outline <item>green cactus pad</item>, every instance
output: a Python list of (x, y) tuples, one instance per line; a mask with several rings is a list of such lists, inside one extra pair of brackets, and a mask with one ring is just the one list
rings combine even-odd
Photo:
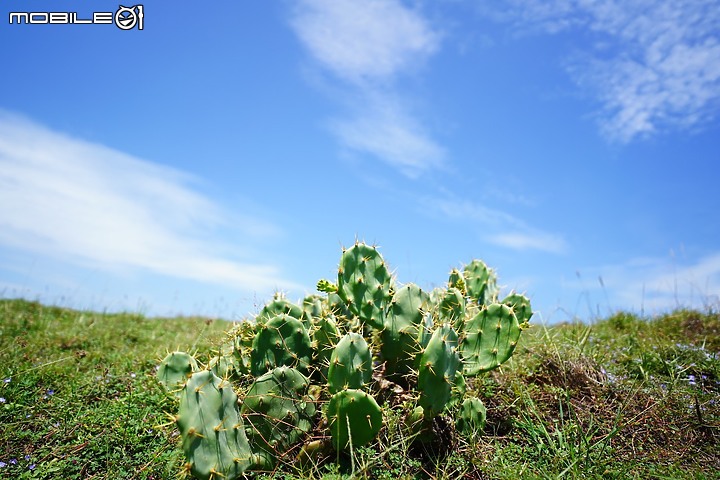
[(233, 353), (236, 359), (235, 364), (239, 373), (246, 375), (250, 373), (252, 345), (256, 334), (255, 329), (256, 325), (248, 321), (244, 321), (239, 323), (229, 331), (229, 336), (232, 338), (234, 345)]
[(339, 450), (346, 449), (352, 441), (352, 447), (356, 448), (365, 445), (376, 437), (382, 426), (382, 411), (373, 397), (364, 391), (352, 389), (348, 389), (337, 392), (331, 397), (325, 412), (334, 447)]
[(463, 269), (463, 276), (465, 280), (466, 294), (482, 305), (488, 305), (496, 301), (498, 291), (496, 275), (483, 261), (475, 259)]
[(363, 244), (355, 244), (354, 246), (344, 251), (341, 258), (338, 274), (338, 293), (347, 305), (350, 311), (368, 325), (379, 330), (383, 328), (385, 308), (391, 297), (391, 289), (392, 277), (382, 257), (374, 247)]
[(464, 375), (473, 377), (479, 373), (491, 370), (499, 366), (510, 358), (517, 344), (521, 331), (517, 318), (508, 305), (500, 304), (492, 304), (483, 308), (470, 320), (465, 323), (465, 337), (460, 344), (460, 352), (464, 366)]
[(464, 326), (465, 308), (465, 298), (459, 289), (452, 287), (450, 287), (443, 295), (438, 305), (438, 315), (440, 320), (444, 323), (449, 323), (458, 331), (462, 330)]
[(528, 325), (529, 321), (533, 314), (530, 303), (530, 300), (524, 295), (513, 292), (500, 302), (511, 308), (522, 328), (524, 325)]
[(418, 362), (418, 389), (420, 393), (419, 405), (423, 407), (430, 416), (439, 413), (444, 409), (451, 397), (451, 392), (460, 363), (459, 355), (457, 351), (458, 337), (452, 327), (446, 324), (440, 327), (433, 332), (432, 336)]
[(412, 369), (414, 359), (420, 350), (418, 339), (419, 327), (423, 320), (424, 310), (427, 306), (430, 297), (416, 285), (411, 283), (405, 285), (396, 291), (389, 305), (384, 328), (381, 335), (382, 342), (381, 351), (382, 356), (386, 363), (386, 374), (390, 377), (407, 375)]
[(179, 397), (182, 388), (192, 373), (198, 370), (198, 364), (194, 357), (184, 352), (177, 351), (169, 354), (161, 361), (157, 373), (158, 380), (163, 385), (167, 392), (172, 393), (175, 397)]
[(235, 350), (235, 343), (232, 341), (222, 345), (216, 355), (210, 359), (208, 366), (218, 377), (226, 379), (237, 378), (242, 372), (243, 368), (240, 363), (240, 356), (236, 355)]
[(313, 345), (317, 353), (316, 360), (316, 366), (320, 368), (324, 371), (325, 376), (327, 376), (327, 371), (332, 353), (340, 338), (339, 331), (334, 316), (328, 315), (316, 319), (313, 328), (311, 336), (312, 336)]
[(324, 308), (323, 297), (316, 295), (307, 295), (302, 302), (302, 312), (303, 310), (302, 321), (307, 321), (306, 325), (313, 323), (314, 319), (321, 318), (324, 314)]
[(467, 389), (465, 377), (462, 372), (462, 368), (459, 366), (456, 374), (454, 383), (452, 386), (450, 399), (447, 405), (447, 408), (453, 408), (461, 404), (462, 401), (464, 400)]
[(198, 479), (238, 478), (249, 468), (258, 462), (258, 458), (251, 451), (242, 421), (237, 410), (237, 397), (230, 383), (221, 379), (208, 370), (195, 373), (190, 377), (180, 395), (179, 410), (176, 422), (182, 438), (182, 448), (188, 461), (190, 471)]
[(372, 356), (367, 343), (363, 337), (356, 333), (351, 332), (343, 336), (331, 354), (328, 372), (328, 384), (330, 392), (334, 393), (347, 388), (358, 389), (370, 382), (372, 374)]
[[(418, 329), (418, 342), (421, 349), (425, 349), (427, 346), (432, 336), (434, 329), (434, 325), (433, 316), (429, 313), (424, 316), (422, 322)], [(419, 355), (417, 358), (419, 362)], [(417, 360), (415, 363), (417, 364)]]
[(301, 320), (303, 316), (303, 309), (294, 303), (288, 301), (278, 294), (275, 297), (270, 303), (266, 304), (257, 316), (255, 320), (257, 325), (264, 325), (266, 322), (279, 315), (285, 314), (297, 319)]
[(301, 321), (289, 315), (283, 314), (275, 317), (262, 326), (258, 326), (258, 331), (253, 342), (251, 357), (251, 373), (255, 376), (259, 376), (279, 366), (290, 366), (306, 372), (313, 353), (311, 341), (308, 333)]
[(468, 436), (477, 434), (483, 430), (486, 422), (486, 408), (482, 402), (482, 401), (475, 397), (465, 398), (462, 404), (456, 422), (456, 427), (458, 431)]
[(274, 459), (282, 454), (299, 441), (312, 427), (312, 420), (316, 410), (313, 399), (307, 395), (309, 380), (297, 370), (289, 367), (278, 367), (256, 379), (244, 399), (240, 412), (245, 422), (247, 435), (254, 451), (261, 450), (266, 453), (264, 457), (268, 463), (275, 464)]

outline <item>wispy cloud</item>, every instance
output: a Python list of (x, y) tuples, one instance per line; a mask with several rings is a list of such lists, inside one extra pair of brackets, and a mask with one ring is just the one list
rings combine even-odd
[[(21, 117), (0, 111), (0, 245), (61, 259), (74, 265), (111, 270), (127, 268), (143, 270), (172, 277), (216, 284), (248, 291), (270, 291), (276, 288), (298, 287), (282, 277), (280, 270), (272, 264), (243, 261), (218, 255), (217, 251), (227, 251), (227, 245), (208, 235), (227, 224), (229, 214), (197, 190), (197, 179), (175, 169), (150, 163), (115, 150), (58, 133)], [(244, 233), (261, 237), (279, 233), (277, 228), (262, 221), (245, 218)]]
[(720, 3), (716, 0), (603, 0), (599, 1), (581, 0), (568, 1), (508, 0), (500, 18), (513, 21), (519, 28), (550, 33), (576, 28), (592, 32), (595, 43), (593, 50), (578, 53), (569, 61), (568, 70), (577, 83), (594, 94), (603, 105), (598, 117), (602, 131), (609, 137), (622, 142), (672, 129), (694, 128), (716, 118), (720, 100)]
[(645, 307), (658, 308), (720, 306), (720, 252), (697, 259), (693, 262), (685, 262), (655, 259), (654, 261), (632, 262), (632, 267), (641, 275), (636, 275), (629, 286), (631, 292), (634, 291), (636, 296), (639, 289), (643, 292), (643, 300)]
[(299, 0), (292, 24), (300, 38), (315, 58), (325, 67), (341, 78), (358, 83), (380, 80), (385, 81), (437, 51), (439, 38), (429, 27), (421, 16), (395, 0), (368, 0), (359, 2), (352, 0)]
[(444, 149), (433, 141), (422, 126), (415, 120), (398, 104), (397, 99), (386, 95), (373, 95), (362, 108), (358, 108), (354, 119), (335, 119), (330, 122), (330, 128), (345, 146), (356, 151), (368, 153), (388, 163), (410, 178), (416, 178), (426, 170), (439, 167), (443, 164), (445, 153)]
[(550, 253), (562, 253), (566, 251), (567, 245), (563, 236), (529, 228), (522, 231), (501, 233), (487, 236), (487, 240), (491, 243), (515, 250), (535, 250), (544, 251)]
[(413, 71), (439, 49), (440, 37), (418, 12), (407, 7), (397, 0), (298, 0), (290, 23), (310, 54), (324, 70), (329, 72), (347, 88), (349, 97), (360, 97), (359, 101), (351, 102), (350, 118), (335, 119), (330, 122), (331, 129), (343, 146), (354, 151), (372, 155), (396, 168), (409, 177), (415, 177), (442, 164), (445, 155), (444, 150), (411, 114), (393, 85), (398, 76)]
[(642, 310), (649, 314), (680, 308), (717, 308), (720, 304), (720, 252), (689, 260), (672, 256), (661, 258), (651, 257), (633, 258), (624, 263), (581, 269), (582, 276), (586, 278), (598, 278), (597, 282), (586, 284), (580, 279), (566, 283), (567, 288), (584, 291), (591, 299), (590, 303), (595, 302), (602, 304), (608, 303), (607, 307), (611, 310), (618, 309)]
[(424, 207), (426, 212), (438, 214), (445, 218), (461, 221), (470, 226), (476, 226), (481, 233), (482, 238), (489, 243), (513, 250), (535, 250), (558, 254), (563, 253), (567, 250), (568, 246), (562, 235), (546, 232), (531, 226), (522, 220), (508, 213), (469, 201), (445, 197), (447, 198), (434, 197), (436, 198), (424, 198), (419, 201)]

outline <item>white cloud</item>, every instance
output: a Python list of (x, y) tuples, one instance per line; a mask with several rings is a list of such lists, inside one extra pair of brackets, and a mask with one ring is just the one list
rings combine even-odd
[(339, 119), (331, 122), (331, 129), (338, 137), (343, 145), (353, 150), (368, 153), (393, 166), (408, 177), (415, 178), (425, 171), (443, 165), (446, 151), (428, 136), (422, 127), (399, 106), (394, 98), (375, 95), (373, 99), (365, 103), (364, 108), (358, 110), (354, 119)]
[(678, 265), (672, 261), (656, 261), (650, 264), (652, 267), (648, 274), (634, 280), (631, 286), (635, 291), (642, 289), (646, 298), (645, 303), (654, 306), (674, 307), (695, 306), (720, 306), (720, 252), (699, 259), (690, 264)]
[[(270, 264), (240, 262), (217, 254), (227, 246), (209, 237), (210, 232), (225, 225), (227, 213), (189, 185), (197, 180), (179, 170), (150, 163), (112, 149), (57, 133), (18, 116), (0, 112), (0, 244), (12, 248), (58, 258), (75, 265), (112, 270), (127, 268), (142, 269), (159, 274), (253, 291), (297, 287), (282, 277), (278, 268)], [(262, 236), (277, 231), (272, 225), (246, 218), (244, 233)]]
[(599, 117), (601, 129), (610, 138), (624, 142), (670, 129), (680, 129), (700, 126), (716, 117), (720, 99), (720, 3), (716, 0), (573, 0), (507, 0), (508, 9), (496, 18), (513, 21), (520, 28), (551, 33), (576, 28), (595, 33), (596, 49), (576, 55), (568, 67), (573, 78), (596, 95), (603, 105)]
[(560, 235), (552, 234), (546, 232), (529, 230), (525, 232), (508, 232), (488, 236), (486, 239), (490, 242), (497, 245), (515, 250), (536, 250), (545, 251), (551, 253), (563, 253), (567, 248), (566, 242)]
[[(566, 286), (577, 289), (583, 289), (597, 301), (607, 294), (609, 303), (608, 307), (635, 310), (643, 310), (647, 313), (655, 313), (680, 308), (703, 308), (720, 306), (720, 252), (691, 260), (672, 258), (635, 258), (621, 264), (582, 269), (583, 276), (596, 276), (603, 281), (594, 287), (571, 282)], [(605, 293), (601, 292), (601, 286), (605, 289)]]
[(435, 52), (438, 46), (439, 36), (431, 30), (422, 17), (395, 0), (300, 0), (298, 4), (292, 24), (300, 38), (314, 57), (326, 68), (342, 78), (355, 82), (377, 79), (388, 79)]
[(372, 155), (394, 167), (407, 176), (413, 178), (424, 172), (438, 167), (443, 163), (444, 149), (437, 144), (401, 101), (401, 95), (392, 86), (399, 75), (409, 73), (439, 49), (440, 37), (417, 11), (408, 8), (396, 0), (299, 0), (291, 22), (296, 33), (314, 59), (324, 68), (349, 87), (348, 97), (361, 99), (352, 104), (350, 117), (330, 121), (331, 129), (343, 146), (351, 150)]
[(477, 227), (482, 232), (482, 238), (490, 243), (513, 250), (536, 250), (559, 254), (567, 251), (567, 243), (561, 235), (542, 231), (528, 225), (523, 221), (508, 213), (468, 201), (449, 198), (424, 198), (419, 201), (427, 212), (438, 214), (444, 218), (458, 220)]

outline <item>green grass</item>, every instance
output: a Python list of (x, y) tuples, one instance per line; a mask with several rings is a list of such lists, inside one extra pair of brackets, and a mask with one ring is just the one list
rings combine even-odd
[[(304, 467), (302, 471), (289, 464), (275, 474), (257, 474), (256, 478), (350, 478), (353, 471), (356, 477), (386, 479), (443, 478), (451, 479), (584, 478), (720, 479), (720, 316), (713, 312), (680, 311), (649, 320), (623, 312), (593, 324), (567, 324), (546, 328), (537, 325), (525, 332), (512, 360), (470, 385), (482, 398), (488, 408), (488, 423), (483, 434), (468, 440), (454, 434), (451, 419), (438, 426), (444, 440), (427, 449), (413, 445), (402, 422), (402, 408), (386, 411), (384, 429), (373, 444), (343, 456)], [(19, 300), (0, 300), (0, 478), (57, 478), (160, 479), (176, 477), (184, 462), (174, 426), (167, 415), (176, 409), (154, 378), (157, 363), (166, 352), (177, 348), (198, 352), (199, 360), (207, 360), (210, 350), (220, 342), (231, 324), (197, 318), (149, 319), (133, 314), (106, 314), (62, 309)]]

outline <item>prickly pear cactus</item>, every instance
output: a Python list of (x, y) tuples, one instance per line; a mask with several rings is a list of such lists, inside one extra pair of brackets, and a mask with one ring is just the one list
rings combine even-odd
[(316, 366), (321, 369), (323, 376), (327, 377), (327, 371), (330, 364), (330, 359), (337, 343), (340, 341), (340, 333), (335, 318), (331, 315), (315, 317), (311, 337), (312, 335), (313, 346), (316, 353)]
[[(496, 274), (481, 261), (475, 259), (461, 270), (453, 269), (446, 288), (436, 288), (429, 294), (413, 283), (395, 285), (387, 265), (376, 248), (359, 242), (342, 252), (336, 285), (324, 279), (317, 282), (318, 294), (305, 297), (299, 306), (277, 294), (253, 320), (238, 324), (204, 368), (190, 355), (176, 351), (165, 357), (158, 370), (158, 380), (178, 400), (177, 424), (187, 460), (187, 472), (200, 479), (238, 479), (249, 470), (279, 470), (295, 460), (299, 465), (316, 464), (332, 449), (350, 451), (373, 442), (383, 428), (383, 419), (398, 418), (400, 430), (415, 442), (432, 442), (440, 416), (455, 417), (456, 434), (475, 435), (483, 429), (487, 410), (477, 396), (479, 383), (472, 378), (497, 367), (509, 359), (532, 315), (529, 299), (513, 292), (499, 302)], [(403, 408), (401, 415), (390, 410)]]
[(418, 339), (419, 327), (423, 321), (424, 314), (423, 309), (427, 307), (430, 298), (420, 287), (411, 283), (403, 286), (396, 291), (389, 305), (385, 321), (385, 326), (381, 334), (382, 341), (381, 350), (382, 357), (386, 362), (386, 374), (391, 378), (401, 377), (410, 373), (414, 365), (415, 356), (420, 352), (421, 347)]
[(390, 301), (392, 278), (386, 264), (376, 248), (363, 244), (356, 244), (343, 252), (338, 273), (338, 294), (346, 304), (349, 310), (363, 322), (371, 327), (379, 330), (383, 329), (386, 305)]
[(214, 375), (212, 371), (204, 370), (195, 373), (189, 378), (180, 394), (179, 409), (176, 422), (183, 440), (182, 447), (188, 461), (187, 469), (197, 478), (202, 479), (237, 478), (257, 461), (250, 448), (243, 423), (239, 416), (237, 408), (237, 397), (230, 383)]
[(460, 351), (464, 366), (464, 374), (470, 376), (496, 368), (510, 358), (516, 346), (521, 333), (520, 325), (511, 308), (503, 304), (492, 304), (482, 308), (478, 314), (465, 324), (465, 336), (460, 345)]
[(513, 292), (503, 299), (501, 303), (507, 305), (513, 312), (516, 316), (521, 326), (527, 325), (533, 313), (531, 308), (529, 299), (523, 295)]
[(333, 394), (326, 408), (326, 416), (333, 444), (338, 449), (344, 449), (352, 445), (353, 448), (363, 446), (375, 438), (382, 426), (382, 413), (381, 409), (373, 397), (365, 391), (354, 389), (346, 389)]
[(463, 296), (467, 294), (466, 288), (466, 284), (465, 279), (463, 275), (459, 270), (455, 268), (451, 270), (448, 281), (448, 290), (453, 288), (459, 291)]
[(302, 308), (287, 300), (277, 293), (275, 297), (270, 303), (265, 305), (255, 319), (256, 323), (260, 325), (264, 324), (273, 318), (279, 315), (288, 315), (299, 320), (303, 318), (304, 312)]
[(242, 373), (243, 369), (239, 355), (236, 354), (235, 349), (235, 343), (232, 341), (222, 345), (216, 355), (212, 357), (208, 365), (209, 368), (219, 377), (225, 379), (237, 378)]
[(453, 287), (449, 287), (444, 293), (438, 305), (438, 313), (439, 317), (442, 322), (451, 324), (455, 329), (460, 330), (463, 328), (464, 319), (466, 310), (465, 309), (466, 301), (461, 291)]
[(247, 435), (253, 450), (263, 456), (265, 466), (271, 466), (276, 463), (276, 459), (296, 443), (312, 428), (315, 411), (314, 399), (308, 395), (309, 381), (299, 370), (284, 366), (268, 372), (256, 379), (244, 398), (240, 412), (245, 422)]
[(488, 305), (496, 301), (498, 292), (496, 275), (485, 263), (480, 260), (474, 260), (464, 268), (463, 273), (464, 281), (467, 295), (476, 301), (481, 305)]
[(457, 351), (458, 337), (455, 331), (448, 325), (443, 325), (434, 332), (419, 360), (417, 387), (420, 392), (419, 404), (428, 412), (437, 414), (443, 410), (450, 399), (452, 388), (455, 382), (455, 377), (460, 365), (460, 359)]
[(301, 320), (286, 314), (282, 314), (274, 317), (263, 325), (259, 325), (259, 330), (254, 340), (251, 355), (251, 371), (254, 376), (259, 376), (272, 369), (279, 366), (292, 366), (306, 373), (313, 354), (312, 344), (307, 331)]
[(486, 422), (486, 408), (482, 402), (477, 397), (469, 397), (464, 400), (461, 406), (456, 422), (456, 428), (465, 435), (472, 436), (476, 435), (483, 430)]
[(372, 374), (372, 356), (366, 340), (359, 334), (351, 332), (345, 335), (338, 343), (331, 356), (328, 372), (328, 385), (330, 393), (335, 393), (346, 388), (359, 389), (370, 382)]
[(157, 375), (160, 382), (168, 392), (179, 398), (182, 389), (192, 373), (198, 370), (198, 364), (194, 357), (184, 352), (175, 351), (168, 354), (161, 362), (158, 369)]

